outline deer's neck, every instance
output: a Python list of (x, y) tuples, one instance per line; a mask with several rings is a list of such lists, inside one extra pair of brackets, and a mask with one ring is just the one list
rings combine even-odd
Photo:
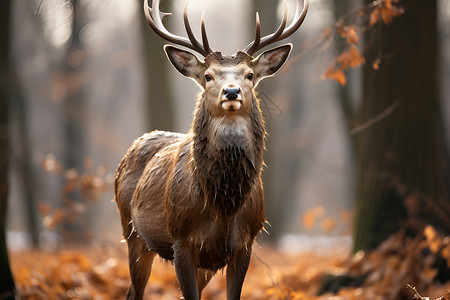
[(259, 107), (255, 104), (251, 114), (246, 117), (227, 118), (216, 119), (206, 112), (206, 108), (199, 108), (196, 113), (192, 129), (194, 134), (194, 146), (193, 151), (194, 157), (195, 173), (209, 204), (225, 215), (233, 214), (243, 203), (248, 196), (255, 181), (259, 177), (263, 161), (262, 157), (264, 146), (264, 139), (265, 131)]

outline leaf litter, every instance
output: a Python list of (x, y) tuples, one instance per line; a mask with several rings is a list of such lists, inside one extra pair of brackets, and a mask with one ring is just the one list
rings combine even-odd
[[(424, 300), (450, 300), (450, 238), (440, 233), (430, 225), (423, 227), (419, 234), (413, 235), (406, 228), (393, 235), (375, 249), (367, 252), (359, 251), (353, 255), (347, 254), (338, 255), (334, 252), (311, 251), (302, 253), (283, 252), (267, 245), (259, 247), (255, 244), (251, 265), (245, 281), (242, 293), (242, 299), (273, 300), (277, 299), (302, 300), (350, 300), (354, 299), (385, 300), (419, 299)], [(50, 252), (36, 250), (11, 252), (11, 264), (18, 290), (23, 299), (124, 299), (129, 282), (129, 278), (126, 247), (118, 242), (101, 246), (97, 245), (86, 248), (75, 248)], [(181, 295), (178, 286), (173, 266), (169, 263), (156, 259), (146, 291), (146, 299), (179, 299)], [(219, 271), (203, 292), (203, 299), (225, 299), (226, 282), (225, 273)], [(327, 278), (333, 278), (337, 284), (327, 286)]]

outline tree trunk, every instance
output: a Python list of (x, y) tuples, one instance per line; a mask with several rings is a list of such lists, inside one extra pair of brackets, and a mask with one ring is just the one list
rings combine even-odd
[[(266, 218), (271, 225), (267, 230), (270, 235), (264, 236), (264, 240), (275, 241), (281, 236), (283, 220), (283, 209), (287, 203), (284, 191), (280, 182), (282, 176), (277, 176), (281, 171), (277, 169), (275, 147), (275, 137), (271, 138), (270, 136), (275, 130), (275, 126), (270, 118), (265, 115), (266, 128), (268, 135), (266, 138), (266, 150), (264, 156), (264, 160), (268, 168), (263, 173)], [(279, 1), (269, 1), (253, 0), (253, 12), (259, 12), (262, 28), (261, 37), (270, 34), (279, 26), (276, 12)], [(269, 91), (274, 89), (272, 80), (261, 81), (257, 89), (259, 91)], [(254, 38), (255, 20), (253, 15), (249, 20), (249, 26), (251, 33), (250, 37)], [(260, 54), (256, 52), (255, 56)]]
[(144, 55), (147, 89), (147, 100), (146, 102), (149, 120), (148, 122), (149, 130), (160, 129), (158, 130), (175, 131), (175, 127), (172, 94), (170, 90), (170, 83), (167, 68), (167, 60), (163, 50), (164, 40), (154, 33), (151, 29), (143, 14), (137, 14), (141, 22), (144, 45)]
[[(382, 120), (355, 136), (357, 174), (356, 213), (354, 231), (354, 251), (372, 249), (398, 229), (407, 218), (416, 218), (430, 222), (445, 232), (450, 232), (449, 216), (450, 212), (444, 189), (444, 179), (440, 168), (441, 160), (439, 153), (441, 122), (438, 79), (438, 54), (436, 12), (436, 0), (425, 1), (419, 0), (406, 0), (401, 2), (407, 12), (387, 26), (380, 22), (368, 33), (366, 61), (363, 72), (363, 99), (358, 121), (362, 123), (378, 115), (390, 107), (398, 107)], [(372, 68), (372, 63), (377, 59), (381, 59), (378, 72)]]
[[(74, 169), (79, 172), (84, 172), (85, 152), (85, 137), (86, 135), (84, 126), (87, 112), (86, 105), (85, 90), (84, 81), (80, 85), (73, 89), (69, 89), (66, 97), (64, 100), (64, 107), (65, 121), (64, 128), (65, 132), (64, 151), (64, 167), (67, 169)], [(70, 80), (76, 80), (84, 70), (84, 66), (86, 57), (86, 52), (80, 38), (80, 33), (87, 23), (84, 4), (83, 0), (71, 0), (73, 7), (72, 37), (66, 50), (65, 59), (61, 67), (63, 73), (66, 77), (66, 84), (70, 87)], [(78, 220), (63, 220), (63, 236), (67, 241), (74, 242), (82, 242), (87, 229), (88, 225), (77, 219)], [(67, 202), (82, 202), (81, 192), (77, 189), (66, 194), (63, 190), (61, 197), (64, 205), (71, 205)]]
[(10, 24), (11, 0), (3, 0), (0, 4), (0, 39), (2, 42), (0, 48), (0, 279), (0, 299), (14, 299), (15, 287), (10, 268), (7, 248), (6, 243), (6, 217), (8, 193), (8, 172), (9, 158), (8, 103), (10, 94), (9, 81), (9, 69)]

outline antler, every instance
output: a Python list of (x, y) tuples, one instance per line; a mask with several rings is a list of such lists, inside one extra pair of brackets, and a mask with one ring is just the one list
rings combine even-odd
[(172, 15), (171, 13), (165, 13), (161, 12), (159, 8), (160, 0), (152, 0), (152, 8), (148, 7), (148, 0), (144, 0), (144, 11), (146, 19), (151, 28), (159, 35), (163, 38), (170, 42), (186, 47), (195, 51), (206, 57), (206, 56), (214, 51), (209, 47), (209, 43), (207, 38), (205, 24), (203, 15), (202, 14), (201, 27), (202, 39), (203, 45), (198, 42), (193, 33), (188, 20), (187, 11), (188, 1), (186, 1), (183, 14), (184, 22), (188, 38), (183, 37), (170, 33), (164, 26), (162, 22), (164, 17)]
[(297, 5), (295, 14), (293, 20), (290, 25), (286, 28), (287, 12), (287, 6), (285, 1), (284, 4), (284, 11), (283, 18), (279, 27), (276, 32), (261, 38), (261, 26), (258, 12), (256, 15), (256, 29), (255, 40), (248, 45), (244, 50), (248, 55), (253, 56), (254, 53), (270, 44), (281, 40), (286, 38), (293, 34), (300, 26), (304, 20), (309, 6), (309, 0), (303, 0), (303, 6), (301, 11), (300, 8), (300, 0), (297, 0)]

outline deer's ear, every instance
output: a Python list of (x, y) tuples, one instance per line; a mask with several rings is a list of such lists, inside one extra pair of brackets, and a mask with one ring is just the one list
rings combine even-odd
[(271, 76), (277, 72), (283, 65), (286, 61), (292, 49), (292, 44), (287, 44), (265, 51), (252, 61), (252, 67), (254, 71), (256, 77), (258, 81), (266, 77)]
[(183, 75), (190, 78), (200, 81), (202, 77), (204, 66), (204, 62), (200, 61), (195, 55), (189, 52), (170, 45), (165, 45), (164, 50), (169, 60), (174, 67)]

